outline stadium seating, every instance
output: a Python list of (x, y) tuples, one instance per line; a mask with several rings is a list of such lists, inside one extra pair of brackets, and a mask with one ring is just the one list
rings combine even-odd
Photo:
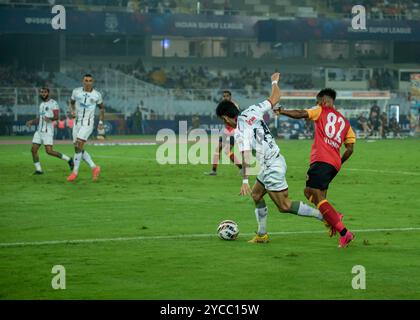
[[(130, 12), (153, 13), (169, 13), (210, 14), (240, 15), (273, 17), (288, 17), (292, 16), (314, 18), (319, 16), (340, 17), (349, 17), (351, 14), (351, 9), (354, 4), (352, 0), (331, 0), (327, 1), (305, 0), (274, 0), (217, 0), (213, 1), (205, 0), (199, 1), (201, 5), (197, 6), (198, 1), (192, 0), (165, 0), (163, 1), (153, 0), (62, 0), (59, 4), (70, 6), (80, 10), (100, 10), (105, 7), (109, 10), (114, 10)], [(396, 3), (385, 2), (377, 0), (364, 1), (367, 11), (368, 17), (372, 19), (396, 19), (403, 20), (420, 19), (420, 6), (418, 1), (410, 0), (403, 0)], [(4, 0), (0, 5), (7, 5), (17, 7), (25, 7), (48, 6), (57, 2), (54, 0), (47, 1), (35, 0)]]

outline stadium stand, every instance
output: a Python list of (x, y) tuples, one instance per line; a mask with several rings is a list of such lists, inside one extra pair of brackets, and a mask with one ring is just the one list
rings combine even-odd
[[(4, 6), (25, 7), (48, 6), (56, 4), (66, 5), (79, 10), (101, 10), (102, 6), (110, 10), (145, 13), (158, 13), (162, 14), (179, 13), (215, 15), (241, 15), (274, 17), (288, 17), (292, 14), (297, 17), (309, 18), (342, 16), (349, 17), (351, 12), (351, 7), (355, 4), (350, 0), (329, 0), (325, 1), (315, 0), (221, 0), (204, 0), (200, 1), (184, 0), (167, 0), (163, 1), (151, 0), (63, 0), (59, 2), (52, 0), (45, 1), (39, 0), (3, 0), (0, 4)], [(367, 8), (368, 17), (372, 19), (382, 19), (411, 20), (420, 18), (420, 7), (418, 1), (410, 0), (402, 0), (392, 3), (386, 1), (370, 0), (362, 2)]]

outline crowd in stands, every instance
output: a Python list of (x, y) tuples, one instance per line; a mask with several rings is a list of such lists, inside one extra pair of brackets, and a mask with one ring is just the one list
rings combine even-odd
[(373, 105), (370, 110), (369, 115), (365, 113), (361, 113), (357, 119), (358, 127), (360, 131), (362, 137), (366, 138), (375, 137), (382, 138), (386, 138), (391, 133), (395, 137), (400, 137), (400, 133), (401, 129), (396, 117), (394, 116), (389, 119), (387, 112), (381, 112), (379, 106)]
[(0, 135), (12, 135), (12, 127), (14, 119), (13, 111), (9, 108), (4, 108), (0, 109)]
[[(261, 15), (261, 11), (254, 11), (253, 6), (242, 0), (235, 1), (231, 0), (218, 1), (204, 0), (197, 1), (195, 0), (59, 0), (6, 0), (1, 3), (17, 6), (24, 4), (25, 6), (32, 5), (52, 5), (56, 4), (67, 5), (71, 5), (82, 10), (91, 10), (89, 6), (94, 7), (104, 6), (121, 11), (131, 12), (152, 13), (184, 13), (213, 14), (216, 12), (221, 12), (226, 15), (242, 14), (253, 15)], [(365, 7), (367, 11), (368, 18), (379, 19), (405, 19), (409, 20), (420, 17), (420, 6), (418, 1), (414, 0), (399, 0), (395, 1), (385, 0), (367, 0), (362, 3)], [(327, 12), (320, 11), (319, 15), (328, 16), (333, 13), (349, 16), (351, 15), (351, 8), (356, 4), (351, 0), (327, 0)], [(320, 9), (316, 1), (307, 0), (300, 2), (301, 6)], [(278, 1), (273, 3), (268, 12), (277, 12), (278, 6), (283, 6), (290, 5), (289, 1), (282, 3)]]
[(37, 87), (45, 85), (45, 80), (40, 77), (37, 73), (29, 71), (23, 69), (19, 69), (9, 66), (0, 66), (0, 87)]
[[(420, 3), (415, 0), (399, 0), (395, 1), (385, 0), (368, 0), (361, 3), (366, 9), (367, 17), (374, 19), (381, 19), (388, 18), (400, 20), (410, 20), (414, 17), (419, 16), (420, 11)], [(328, 0), (328, 7), (336, 13), (344, 14), (350, 16), (352, 8), (355, 4), (355, 2), (351, 0)]]
[(370, 79), (369, 84), (369, 88), (374, 89), (386, 90), (390, 90), (394, 88), (394, 84), (393, 79), (397, 77), (397, 75), (392, 75), (390, 70), (384, 69), (374, 69), (372, 76)]
[[(239, 89), (243, 89), (251, 95), (251, 91), (260, 91), (269, 88), (270, 72), (260, 69), (261, 68), (251, 70), (245, 67), (237, 70), (210, 69), (206, 66), (193, 67), (175, 66), (168, 68), (161, 68), (157, 67), (147, 72), (142, 64), (138, 62), (136, 64), (130, 65), (117, 65), (115, 68), (140, 80), (148, 82), (170, 89), (220, 89), (224, 88)], [(304, 74), (285, 74), (282, 78), (282, 82), (291, 89), (310, 89), (314, 87), (310, 75)]]

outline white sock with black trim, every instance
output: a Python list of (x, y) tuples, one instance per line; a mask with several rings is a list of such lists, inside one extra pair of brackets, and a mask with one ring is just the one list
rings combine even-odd
[(74, 158), (74, 165), (73, 172), (76, 174), (78, 174), (79, 169), (81, 160), (82, 160), (82, 152), (78, 153), (75, 153)]
[(266, 227), (267, 223), (268, 208), (267, 207), (263, 207), (261, 208), (256, 208), (255, 211), (256, 217), (258, 224), (258, 233), (259, 235), (263, 235), (267, 233)]
[(87, 163), (90, 167), (92, 169), (96, 167), (96, 165), (93, 161), (91, 157), (87, 151), (83, 151), (83, 160), (87, 162)]

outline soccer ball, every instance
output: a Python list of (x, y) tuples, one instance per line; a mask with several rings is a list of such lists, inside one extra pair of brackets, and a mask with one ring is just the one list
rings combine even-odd
[(239, 232), (239, 228), (236, 222), (235, 222), (231, 220), (223, 220), (219, 225), (217, 231), (219, 238), (225, 240), (235, 240), (238, 236)]

